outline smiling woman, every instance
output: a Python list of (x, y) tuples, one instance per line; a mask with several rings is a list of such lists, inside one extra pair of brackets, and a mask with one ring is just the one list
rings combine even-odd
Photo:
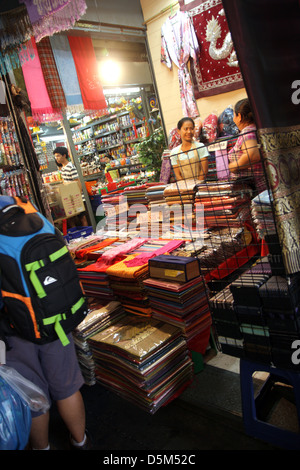
[(198, 180), (205, 180), (208, 169), (208, 161), (209, 153), (203, 143), (195, 141), (194, 136), (195, 128), (195, 124), (193, 119), (189, 117), (184, 117), (178, 122), (177, 126), (181, 139), (182, 143), (171, 151), (171, 162), (176, 180), (191, 178), (194, 178)]

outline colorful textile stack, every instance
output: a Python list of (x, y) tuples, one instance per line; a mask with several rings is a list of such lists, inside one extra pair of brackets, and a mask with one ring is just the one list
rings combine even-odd
[(246, 221), (250, 219), (250, 208), (249, 210), (251, 190), (245, 186), (234, 182), (210, 182), (212, 183), (198, 184), (195, 199), (195, 210), (199, 205), (204, 205), (204, 225), (206, 228), (215, 227), (242, 227)]
[(166, 203), (169, 207), (170, 213), (170, 223), (174, 225), (178, 225), (193, 228), (196, 222), (194, 210), (195, 188), (198, 180), (192, 179), (188, 179), (182, 180), (167, 185), (164, 191), (164, 198)]
[(234, 299), (229, 286), (227, 286), (210, 299), (210, 305), (214, 326), (222, 352), (231, 356), (238, 357), (244, 357), (244, 343), (243, 336), (240, 330), (240, 326), (237, 314), (234, 308)]
[(157, 205), (164, 204), (165, 204), (164, 193), (165, 187), (166, 189), (166, 184), (161, 184), (153, 186), (152, 186), (147, 189), (145, 195), (147, 199), (149, 209), (151, 209)]
[(276, 234), (276, 226), (272, 209), (272, 200), (273, 202), (272, 194), (267, 190), (266, 190), (256, 196), (251, 202), (251, 208), (252, 218), (256, 228), (258, 234), (261, 239), (264, 239), (266, 235), (272, 235)]
[(185, 341), (181, 336), (179, 329), (173, 326), (153, 319), (148, 319), (129, 315), (105, 330), (91, 337), (89, 343), (96, 366), (95, 371), (97, 382), (119, 395), (125, 399), (132, 402), (151, 414), (155, 413), (160, 407), (176, 397), (191, 383), (193, 375), (193, 365)]
[(86, 317), (76, 328), (73, 333), (74, 342), (79, 364), (86, 384), (88, 385), (92, 385), (96, 383), (95, 374), (95, 365), (88, 341), (90, 337), (110, 326), (122, 318), (125, 314), (119, 302), (111, 302), (103, 306), (96, 301), (90, 301), (89, 306), (89, 311)]
[(168, 281), (161, 279), (150, 278), (144, 281), (152, 310), (152, 317), (158, 319), (176, 326), (182, 330), (182, 334), (186, 338), (188, 347), (190, 341), (196, 336), (210, 328), (211, 323), (211, 319), (205, 286), (202, 277), (198, 277), (190, 281), (183, 283)]
[(126, 202), (123, 198), (123, 191), (115, 191), (113, 192), (101, 195), (101, 197), (103, 210), (106, 218), (106, 226), (108, 230), (120, 230), (123, 228), (127, 229), (127, 216), (128, 206)]

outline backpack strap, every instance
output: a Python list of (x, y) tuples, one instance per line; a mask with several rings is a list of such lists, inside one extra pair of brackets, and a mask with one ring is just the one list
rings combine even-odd
[(47, 326), (53, 324), (57, 335), (64, 346), (68, 345), (69, 344), (69, 340), (66, 335), (60, 322), (67, 319), (70, 315), (71, 314), (75, 314), (82, 306), (85, 302), (85, 301), (84, 297), (81, 297), (71, 308), (69, 312), (67, 312), (43, 319), (43, 322), (45, 326)]
[(68, 247), (64, 246), (56, 251), (50, 254), (48, 258), (34, 261), (25, 265), (26, 271), (30, 273), (29, 276), (31, 282), (36, 291), (39, 298), (43, 298), (47, 295), (36, 273), (39, 269), (43, 267), (50, 262), (54, 262), (54, 261), (68, 253)]

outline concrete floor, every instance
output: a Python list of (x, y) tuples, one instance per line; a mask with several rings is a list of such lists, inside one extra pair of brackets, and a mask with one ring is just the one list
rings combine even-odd
[[(161, 451), (187, 451), (195, 453), (199, 457), (199, 451), (207, 450), (212, 451), (218, 450), (237, 451), (278, 450), (279, 448), (271, 444), (249, 436), (244, 431), (241, 404), (239, 372), (239, 360), (219, 353), (204, 366), (204, 370), (195, 375), (194, 381), (181, 395), (166, 406), (162, 407), (153, 415), (149, 414), (98, 384), (91, 386), (84, 386), (82, 392), (86, 406), (87, 420), (87, 426), (93, 438), (94, 450), (99, 451), (102, 456), (110, 452), (132, 452), (143, 451), (147, 453)], [(55, 448), (63, 450), (68, 449), (68, 434), (54, 407), (52, 411), (50, 427), (51, 431), (51, 441)], [(289, 415), (295, 416), (295, 408), (287, 410)]]

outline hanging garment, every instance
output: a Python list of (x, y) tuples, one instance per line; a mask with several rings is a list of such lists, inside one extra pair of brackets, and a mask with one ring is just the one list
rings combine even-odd
[(67, 110), (71, 113), (82, 112), (84, 108), (76, 70), (73, 58), (68, 39), (66, 36), (61, 36), (55, 35), (50, 37), (50, 41), (59, 76), (65, 96), (67, 104)]
[(77, 73), (79, 84), (81, 92), (85, 111), (86, 110), (98, 110), (107, 109), (107, 105), (103, 90), (98, 77), (98, 66), (94, 49), (91, 38), (87, 37), (78, 37), (68, 36), (68, 39), (73, 57)]
[(187, 64), (191, 57), (196, 61), (200, 51), (199, 46), (192, 23), (187, 13), (179, 11), (174, 15), (169, 17), (162, 26), (161, 33), (161, 62), (165, 64), (171, 71), (173, 62), (178, 68), (178, 76), (179, 80), (181, 103), (182, 101), (183, 116), (195, 117), (199, 116), (199, 112), (197, 106), (193, 91), (193, 86)]
[[(26, 48), (29, 49), (32, 60), (24, 61), (22, 57), (24, 52), (24, 48), (23, 46), (19, 55), (22, 66), (22, 70), (29, 100), (30, 100), (33, 118), (41, 122), (57, 120), (63, 119), (60, 110), (53, 109), (46, 86), (41, 65), (35, 40), (32, 36), (31, 40), (26, 43)], [(27, 50), (25, 54), (28, 54)]]
[(85, 0), (60, 0), (59, 2), (56, 0), (47, 0), (46, 2), (31, 0), (19, 0), (20, 3), (25, 3), (31, 23), (33, 28), (33, 32), (36, 42), (38, 42), (44, 37), (53, 35), (53, 34), (64, 30), (68, 30), (72, 28), (77, 20), (85, 14), (87, 7)]
[(50, 40), (47, 36), (37, 43), (37, 48), (40, 60), (45, 81), (50, 100), (53, 108), (56, 109), (65, 110), (67, 105), (65, 96), (62, 87), (56, 65), (51, 46)]

